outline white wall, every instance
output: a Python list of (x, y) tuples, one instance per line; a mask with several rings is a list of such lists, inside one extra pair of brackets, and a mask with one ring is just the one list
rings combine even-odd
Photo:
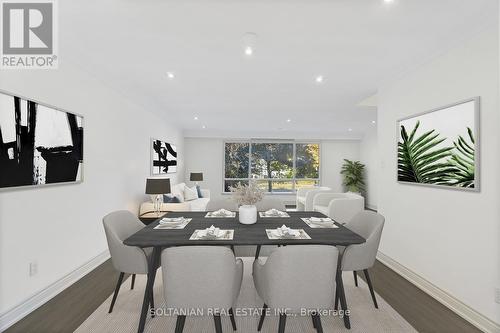
[[(222, 196), (223, 188), (223, 139), (205, 138), (185, 138), (185, 150), (186, 182), (188, 183), (190, 172), (204, 172), (204, 182), (199, 184), (201, 187), (210, 189), (212, 197), (215, 198)], [(329, 140), (321, 142), (321, 171), (322, 185), (331, 187), (335, 190), (340, 192), (343, 191), (340, 170), (344, 158), (349, 159), (359, 159), (359, 141), (355, 140)], [(275, 196), (281, 198), (287, 203), (295, 203), (295, 196), (290, 194), (274, 195)]]
[(378, 179), (380, 170), (379, 169), (380, 166), (377, 139), (377, 129), (375, 125), (373, 127), (368, 129), (360, 143), (360, 161), (365, 164), (365, 179), (366, 187), (365, 202), (366, 206), (372, 209), (377, 209), (378, 191)]
[[(500, 323), (500, 305), (494, 302), (494, 288), (500, 286), (498, 270), (500, 261), (499, 250), (500, 221), (499, 216), (499, 146), (498, 135), (500, 131), (499, 116), (498, 84), (499, 72), (499, 26), (490, 26), (477, 35), (401, 78), (379, 89), (378, 128), (378, 146), (381, 163), (381, 171), (379, 179), (378, 209), (387, 218), (380, 250), (387, 255), (494, 321)], [(396, 148), (397, 142), (397, 119), (475, 96), (481, 96), (480, 148), (481, 160), (481, 191), (477, 193), (399, 184), (396, 182), (397, 164)]]
[[(107, 249), (101, 218), (112, 210), (127, 209), (137, 213), (139, 204), (144, 198), (145, 181), (150, 169), (150, 136), (176, 143), (179, 149), (180, 161), (179, 172), (171, 176), (175, 182), (183, 177), (183, 136), (171, 123), (132, 103), (65, 61), (58, 70), (50, 71), (34, 70), (2, 71), (0, 78), (0, 89), (35, 99), (84, 116), (84, 182), (80, 184), (0, 191), (0, 313), (3, 313), (72, 271)], [(38, 274), (30, 279), (28, 272), (29, 261), (38, 261)]]

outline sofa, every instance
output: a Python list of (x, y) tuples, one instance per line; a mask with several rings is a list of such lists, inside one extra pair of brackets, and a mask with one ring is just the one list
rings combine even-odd
[[(210, 191), (207, 189), (200, 189), (202, 196), (192, 200), (185, 200), (185, 195), (184, 195), (186, 184), (184, 183), (180, 183), (175, 185), (171, 186), (171, 191), (170, 195), (175, 196), (179, 199), (180, 203), (167, 203), (163, 202), (160, 209), (162, 212), (183, 211), (205, 211), (207, 205), (210, 200)], [(140, 214), (142, 214), (154, 211), (154, 202), (151, 200), (141, 204), (140, 209)]]
[(296, 207), (297, 211), (313, 211), (313, 202), (315, 195), (321, 193), (325, 192), (332, 191), (330, 187), (305, 187), (297, 190), (296, 195)]
[(343, 224), (348, 222), (358, 213), (364, 210), (364, 198), (359, 194), (350, 192), (344, 193), (330, 193), (318, 193), (313, 200), (313, 210), (324, 214), (336, 221)]

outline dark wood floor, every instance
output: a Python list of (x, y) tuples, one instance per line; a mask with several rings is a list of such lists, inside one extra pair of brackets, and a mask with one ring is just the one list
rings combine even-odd
[[(5, 331), (5, 333), (66, 333), (73, 332), (100, 305), (105, 301), (114, 290), (119, 275), (112, 265), (111, 260), (107, 260), (84, 277), (62, 292), (48, 302)], [(124, 282), (123, 288), (128, 283)]]
[[(6, 331), (6, 333), (66, 333), (73, 332), (113, 291), (119, 274), (114, 270), (109, 259), (73, 285), (13, 326)], [(375, 290), (382, 297), (419, 332), (430, 333), (436, 332), (443, 333), (459, 333), (464, 332), (471, 333), (482, 332), (463, 319), (378, 261), (370, 271)], [(123, 285), (129, 286), (129, 282)]]

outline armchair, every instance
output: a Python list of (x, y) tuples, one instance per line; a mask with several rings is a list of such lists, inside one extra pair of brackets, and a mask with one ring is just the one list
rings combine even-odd
[(352, 193), (318, 193), (313, 200), (313, 210), (322, 213), (340, 223), (347, 223), (358, 213), (364, 210), (364, 198), (358, 194)]
[(307, 187), (305, 188), (301, 188), (297, 190), (296, 203), (297, 211), (313, 211), (313, 202), (314, 198), (318, 193), (329, 192), (332, 190), (328, 187)]

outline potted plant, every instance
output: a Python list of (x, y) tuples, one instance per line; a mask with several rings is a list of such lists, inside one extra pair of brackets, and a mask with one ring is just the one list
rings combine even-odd
[(239, 219), (240, 223), (245, 224), (253, 224), (257, 222), (257, 209), (255, 205), (257, 202), (261, 201), (264, 195), (264, 191), (258, 188), (257, 184), (254, 180), (250, 180), (248, 185), (243, 185), (239, 183), (234, 187), (230, 187), (233, 199), (238, 203), (239, 207)]
[(345, 163), (343, 165), (341, 169), (341, 173), (343, 177), (343, 184), (348, 192), (352, 192), (357, 193), (361, 195), (365, 192), (364, 171), (365, 165), (358, 161), (351, 161), (347, 159), (344, 159)]

